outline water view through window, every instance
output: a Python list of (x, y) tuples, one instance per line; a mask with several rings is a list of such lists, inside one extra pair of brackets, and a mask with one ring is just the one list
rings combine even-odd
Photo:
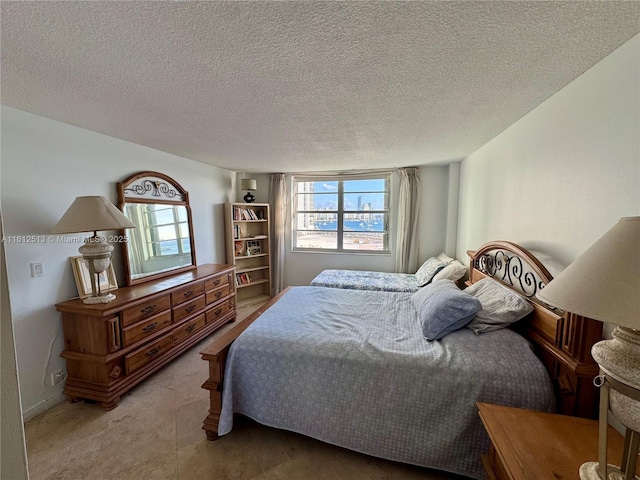
[(294, 223), (294, 249), (303, 250), (327, 250), (355, 252), (359, 251), (374, 252), (388, 252), (388, 234), (389, 214), (388, 205), (390, 181), (389, 177), (343, 180), (329, 177), (323, 180), (297, 181), (294, 177), (294, 187), (296, 207), (296, 217)]

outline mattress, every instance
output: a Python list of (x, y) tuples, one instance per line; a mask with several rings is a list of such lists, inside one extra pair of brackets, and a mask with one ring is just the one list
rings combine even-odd
[(347, 290), (309, 286), (293, 288), (249, 326), (232, 345), (227, 359), (222, 408), (218, 433), (224, 435), (232, 431), (234, 412), (245, 415), (263, 424), (300, 433), (336, 445), (378, 457), (448, 471), (479, 479), (485, 478), (479, 455), (489, 450), (489, 441), (479, 419), (475, 403), (479, 401), (552, 412), (554, 405), (553, 390), (545, 369), (523, 337), (508, 329), (477, 335), (465, 327), (437, 341), (425, 341), (408, 293)]
[(316, 286), (360, 290), (369, 290), (395, 292), (415, 292), (420, 288), (415, 274), (394, 273), (367, 271), (327, 269), (323, 271), (312, 280), (311, 285)]

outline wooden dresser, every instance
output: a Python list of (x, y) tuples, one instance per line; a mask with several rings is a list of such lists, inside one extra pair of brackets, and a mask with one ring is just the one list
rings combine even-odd
[(197, 342), (220, 327), (236, 319), (234, 268), (231, 264), (207, 264), (187, 272), (116, 290), (116, 300), (106, 304), (84, 304), (80, 298), (58, 303), (55, 308), (62, 313), (65, 347), (61, 355), (66, 359), (68, 375), (63, 391), (71, 401), (86, 399), (98, 401), (105, 410), (115, 408), (123, 394)]

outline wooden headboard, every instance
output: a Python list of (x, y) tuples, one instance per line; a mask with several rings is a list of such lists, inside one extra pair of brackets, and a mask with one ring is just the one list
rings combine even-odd
[(551, 307), (534, 296), (552, 280), (552, 276), (537, 258), (524, 248), (510, 242), (502, 241), (493, 241), (484, 245), (477, 250), (467, 252), (470, 258), (469, 278), (465, 284), (470, 285), (485, 277), (490, 277), (526, 297), (535, 308), (529, 316), (515, 324), (512, 328), (530, 340), (536, 353), (547, 369), (555, 389), (558, 413), (580, 417), (597, 418), (598, 406), (598, 392), (592, 381), (598, 373), (598, 365), (593, 359), (590, 352), (592, 345), (602, 339), (602, 323)]

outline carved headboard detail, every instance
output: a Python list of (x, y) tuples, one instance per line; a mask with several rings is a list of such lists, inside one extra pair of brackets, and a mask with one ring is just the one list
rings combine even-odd
[(472, 258), (474, 268), (493, 278), (498, 278), (501, 282), (514, 288), (527, 297), (532, 298), (553, 278), (544, 266), (529, 252), (516, 244), (509, 242), (500, 241), (488, 243), (475, 252)]
[(534, 349), (548, 371), (556, 392), (557, 412), (569, 415), (593, 418), (597, 417), (598, 393), (592, 382), (593, 378), (598, 374), (598, 366), (591, 356), (590, 351), (593, 344), (602, 339), (602, 323), (554, 308), (537, 299), (535, 295), (554, 278), (537, 258), (527, 250), (514, 243), (505, 241), (494, 241), (486, 244), (475, 251), (468, 251), (470, 262), (468, 285), (473, 284), (483, 278), (488, 277), (527, 297), (535, 309), (528, 317), (514, 324), (513, 329), (517, 331), (530, 340)]

